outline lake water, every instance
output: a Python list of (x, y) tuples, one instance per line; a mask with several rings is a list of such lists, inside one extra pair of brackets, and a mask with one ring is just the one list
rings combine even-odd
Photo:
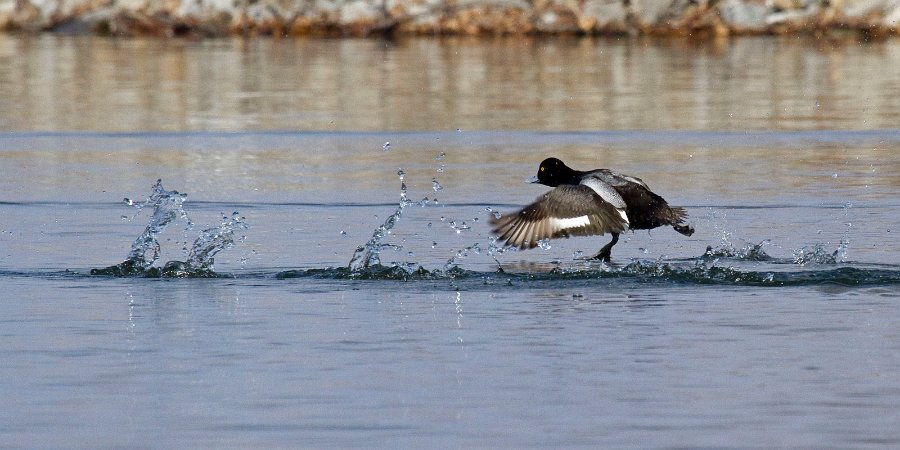
[[(900, 443), (900, 168), (900, 41), (866, 43), (806, 38), (748, 38), (707, 42), (618, 39), (217, 40), (193, 41), (0, 35), (0, 399), (0, 442), (4, 448), (114, 447), (507, 448), (897, 448)], [(551, 154), (578, 168), (606, 167), (640, 177), (672, 204), (686, 206), (697, 233), (687, 238), (667, 228), (624, 234), (607, 265), (577, 258), (597, 251), (609, 237), (558, 239), (549, 248), (507, 252), (491, 244), (488, 218), (527, 204), (548, 188), (523, 182)], [(171, 224), (151, 236), (159, 244), (155, 266), (186, 259), (198, 239), (215, 251), (215, 278), (91, 275), (124, 260), (148, 225), (170, 212)], [(355, 252), (381, 264), (347, 269)]]

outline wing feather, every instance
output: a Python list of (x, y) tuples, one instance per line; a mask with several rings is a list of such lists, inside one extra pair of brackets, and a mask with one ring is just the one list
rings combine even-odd
[(607, 233), (621, 233), (627, 229), (628, 223), (625, 218), (624, 210), (617, 208), (605, 200), (590, 187), (582, 185), (561, 185), (539, 197), (535, 201), (518, 212), (491, 219), (492, 229), (501, 241), (505, 241), (506, 245), (524, 249), (536, 247), (542, 239), (575, 236), (600, 235)]

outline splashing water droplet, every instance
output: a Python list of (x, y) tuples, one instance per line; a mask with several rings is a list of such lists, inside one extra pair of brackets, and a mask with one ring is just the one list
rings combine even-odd
[(134, 201), (131, 199), (126, 197), (122, 200), (129, 206), (134, 206)]
[(390, 150), (391, 148), (391, 143), (389, 142), (385, 142), (382, 147), (385, 152)]
[(345, 236), (346, 237), (348, 233), (346, 231), (342, 230), (341, 229), (340, 234), (341, 236)]
[(185, 219), (188, 229), (193, 225), (183, 208), (183, 203), (187, 196), (176, 191), (165, 191), (160, 178), (153, 187), (153, 191), (147, 201), (142, 206), (153, 206), (153, 212), (147, 226), (142, 234), (133, 242), (131, 251), (125, 261), (146, 270), (150, 268), (160, 256), (160, 246), (157, 237), (172, 221), (179, 217)]
[(442, 164), (436, 170), (437, 173), (444, 173), (445, 171), (445, 166), (446, 165)]
[(580, 250), (576, 250), (573, 254), (573, 258), (574, 260), (578, 260), (583, 258), (584, 252)]
[(836, 172), (834, 172), (831, 176), (833, 177), (831, 178), (836, 178), (838, 177), (838, 173)]
[(551, 247), (550, 240), (548, 239), (542, 239), (537, 242), (538, 246), (544, 250), (549, 250)]
[[(192, 229), (193, 223), (182, 207), (187, 195), (176, 191), (166, 191), (162, 186), (161, 179), (157, 181), (150, 196), (144, 203), (137, 205), (131, 204), (139, 208), (152, 207), (153, 211), (144, 232), (132, 243), (132, 247), (125, 261), (119, 264), (102, 269), (92, 269), (91, 274), (125, 276), (145, 275), (156, 276), (209, 276), (212, 272), (213, 258), (215, 254), (234, 245), (235, 240), (234, 235), (236, 231), (249, 228), (238, 212), (233, 212), (231, 216), (223, 215), (219, 226), (203, 230), (190, 249), (187, 261), (169, 261), (161, 268), (153, 268), (154, 263), (159, 259), (161, 251), (159, 236), (170, 223), (179, 217), (185, 221), (185, 231)], [(247, 237), (241, 234), (236, 241), (243, 242)], [(187, 252), (188, 245), (186, 240), (181, 247)]]
[(407, 189), (403, 179), (405, 173), (402, 169), (398, 169), (398, 175), (401, 181), (401, 187), (400, 200), (397, 209), (378, 227), (374, 230), (371, 239), (363, 245), (358, 246), (350, 260), (348, 267), (352, 272), (358, 272), (367, 268), (381, 264), (380, 258), (380, 254), (383, 249), (388, 248), (396, 250), (401, 250), (403, 246), (384, 243), (384, 239), (391, 234), (391, 230), (397, 223), (402, 215), (404, 208), (408, 207), (412, 202), (407, 198)]
[(432, 187), (435, 192), (441, 192), (443, 189), (442, 185), (438, 182), (436, 178), (433, 178), (432, 181)]
[(431, 247), (432, 249), (436, 248), (437, 244), (437, 242), (433, 242)]
[[(249, 228), (244, 219), (238, 212), (233, 212), (231, 216), (223, 215), (223, 219), (219, 226), (206, 229), (202, 231), (200, 236), (195, 240), (190, 251), (186, 264), (190, 268), (195, 269), (211, 269), (214, 262), (214, 256), (222, 250), (232, 247), (235, 242), (235, 232)], [(241, 235), (237, 240), (242, 241), (247, 237)]]
[(440, 152), (436, 157), (435, 159), (439, 161), (445, 160), (444, 159), (447, 153), (443, 152)]
[(502, 216), (503, 215), (499, 212), (493, 212), (493, 217), (496, 219), (500, 219)]

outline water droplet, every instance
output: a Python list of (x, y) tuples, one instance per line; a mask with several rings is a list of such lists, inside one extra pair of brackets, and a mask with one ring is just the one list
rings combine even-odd
[(134, 206), (134, 201), (131, 199), (126, 197), (122, 200), (129, 206)]
[(838, 177), (838, 173), (836, 172), (835, 171), (832, 175), (832, 178), (836, 178)]
[(347, 236), (347, 232), (343, 230), (341, 230), (340, 233), (340, 235), (345, 236)]
[(573, 253), (573, 259), (582, 259), (584, 254), (584, 252), (580, 250), (578, 250)]
[(480, 220), (476, 217), (475, 217), (472, 219), (474, 224), (475, 223), (476, 223)]
[(441, 164), (436, 171), (438, 173), (444, 173), (445, 169), (445, 165), (443, 164)]
[(499, 212), (493, 212), (493, 215), (495, 219), (500, 219), (502, 216), (503, 215)]
[(457, 128), (456, 131), (457, 133), (461, 133), (461, 129), (459, 128)]
[(432, 187), (435, 192), (439, 192), (443, 190), (443, 188), (436, 178), (433, 178), (432, 181)]
[(542, 239), (537, 242), (538, 246), (543, 249), (545, 250), (549, 250), (551, 248), (550, 241), (549, 239)]
[(397, 174), (400, 177), (401, 181), (402, 181), (405, 175), (405, 173), (402, 169), (398, 169)]
[(437, 244), (437, 242), (433, 242), (431, 248), (434, 248), (432, 249), (436, 248)]
[(428, 228), (430, 228), (434, 225), (430, 222), (428, 222), (426, 226)]
[(445, 152), (441, 152), (437, 155), (436, 160), (440, 161), (444, 160), (446, 154)]
[(382, 147), (383, 147), (383, 151), (385, 151), (385, 152), (390, 150), (391, 146), (390, 142), (385, 142)]
[(733, 118), (734, 116), (734, 114), (732, 113), (728, 113), (729, 118)]
[(446, 220), (444, 216), (441, 216), (440, 219), (441, 222), (444, 222)]
[(490, 212), (492, 212), (493, 211), (491, 207), (490, 208), (489, 206), (485, 208), (485, 211)]

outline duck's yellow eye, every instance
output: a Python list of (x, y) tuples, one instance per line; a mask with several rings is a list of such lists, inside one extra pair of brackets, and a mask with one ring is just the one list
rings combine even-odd
[(546, 167), (542, 166), (538, 169), (542, 172), (546, 169), (544, 168)]

